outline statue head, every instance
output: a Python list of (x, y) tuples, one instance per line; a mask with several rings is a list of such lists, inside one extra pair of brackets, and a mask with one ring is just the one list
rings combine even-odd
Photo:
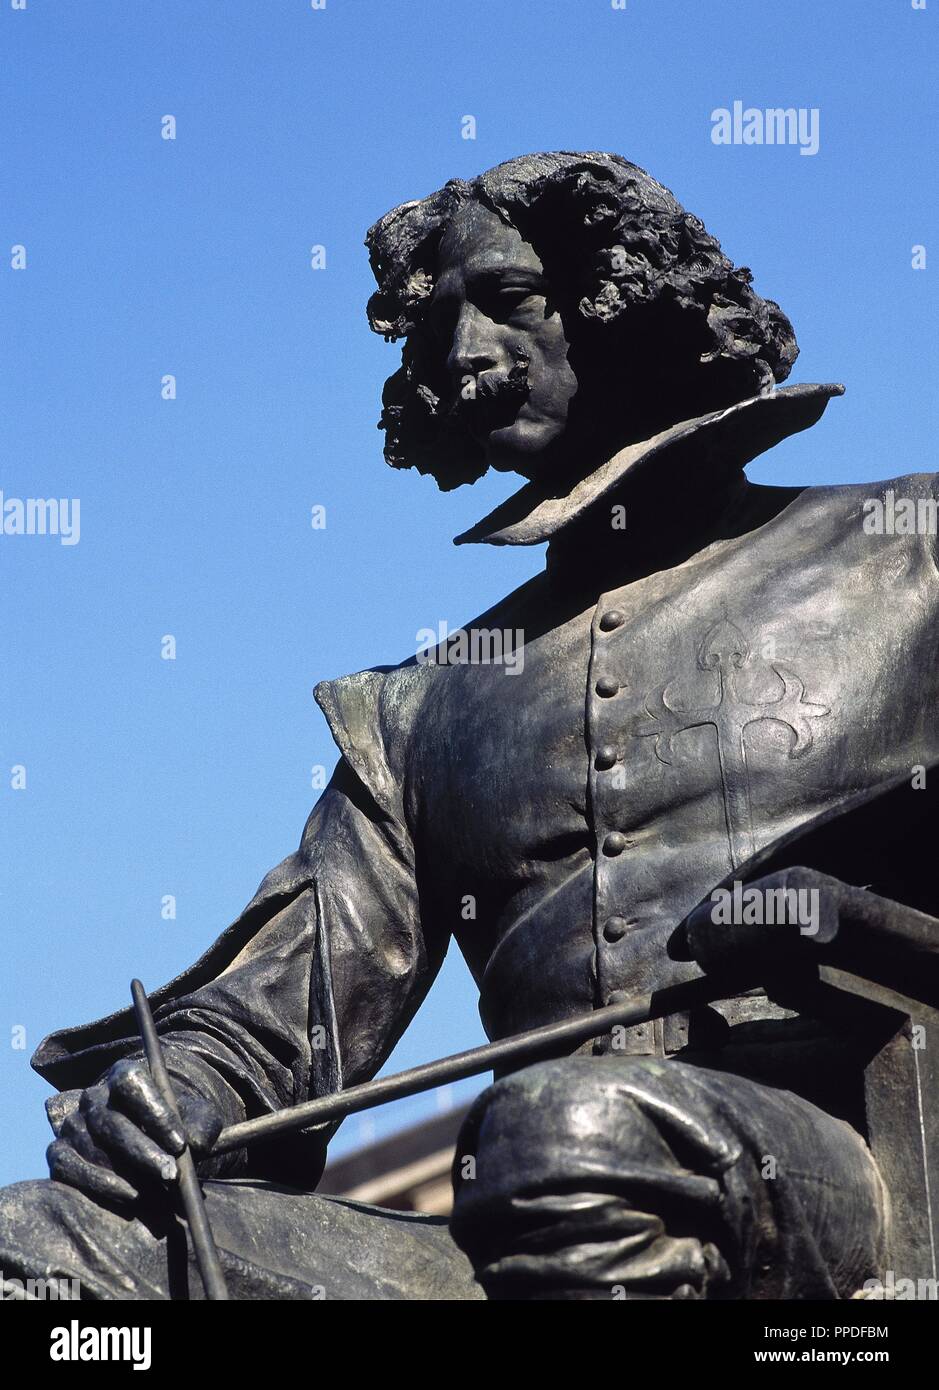
[(470, 181), (452, 180), (430, 196), (395, 207), (370, 228), (366, 242), (378, 288), (368, 303), (369, 325), (388, 340), (404, 339), (401, 367), (386, 381), (380, 425), (385, 432), (385, 457), (394, 467), (417, 467), (446, 489), (477, 480), (490, 466), (541, 479), (583, 473), (625, 444), (649, 437), (672, 424), (758, 395), (787, 377), (798, 352), (792, 327), (778, 305), (755, 294), (749, 269), (734, 266), (702, 224), (646, 172), (615, 154), (561, 152), (527, 155), (501, 164)]

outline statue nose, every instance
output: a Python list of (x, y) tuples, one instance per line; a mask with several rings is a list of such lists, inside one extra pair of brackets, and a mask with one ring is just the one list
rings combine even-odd
[(469, 375), (477, 376), (497, 365), (497, 360), (491, 340), (487, 331), (487, 320), (472, 305), (464, 305), (455, 329), (447, 364), (452, 375), (457, 378)]
[(482, 353), (476, 354), (461, 354), (455, 357), (451, 354), (450, 363), (450, 371), (458, 382), (467, 376), (477, 378), (496, 365), (495, 360), (492, 356)]

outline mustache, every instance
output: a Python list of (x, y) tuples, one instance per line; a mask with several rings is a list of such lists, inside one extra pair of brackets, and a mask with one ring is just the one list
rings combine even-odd
[(467, 381), (465, 373), (463, 384), (447, 411), (448, 418), (453, 422), (458, 422), (474, 431), (489, 431), (511, 423), (530, 393), (529, 368), (530, 358), (522, 352), (516, 352), (514, 364), (508, 372), (496, 372), (489, 370)]

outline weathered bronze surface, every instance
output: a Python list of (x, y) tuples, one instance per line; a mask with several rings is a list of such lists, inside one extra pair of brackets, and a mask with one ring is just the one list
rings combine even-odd
[[(162, 1184), (186, 1137), (196, 1152), (227, 1284), (235, 1298), (494, 1298), (850, 1298), (870, 1279), (935, 1277), (939, 1078), (933, 1056), (939, 904), (926, 843), (939, 758), (933, 637), (939, 588), (935, 526), (872, 526), (869, 498), (935, 518), (935, 477), (806, 489), (751, 485), (743, 467), (787, 436), (816, 425), (839, 385), (782, 386), (798, 354), (791, 324), (665, 189), (616, 155), (529, 155), (386, 214), (367, 237), (378, 288), (368, 307), (374, 330), (405, 341), (401, 369), (386, 383), (383, 417), (388, 462), (429, 472), (444, 489), (475, 480), (489, 467), (520, 472), (524, 488), (458, 541), (548, 546), (546, 570), (439, 647), (400, 664), (325, 681), (315, 692), (342, 756), (295, 852), (269, 874), (241, 917), (193, 968), (151, 997), (182, 1124), (152, 1085), (129, 1011), (46, 1038), (33, 1063), (61, 1092), (50, 1104), (52, 1180), (19, 1184), (0, 1195), (0, 1269), (25, 1276), (55, 1267), (95, 1298), (202, 1296)], [(212, 1156), (220, 1129), (368, 1081), (386, 1059), (429, 988), (453, 936), (474, 972), (487, 1033), (493, 1040), (707, 977), (713, 1002), (660, 1015), (500, 1078), (475, 1104), (457, 1148), (453, 1221), (403, 1217), (314, 1195), (330, 1131), (311, 1129)]]

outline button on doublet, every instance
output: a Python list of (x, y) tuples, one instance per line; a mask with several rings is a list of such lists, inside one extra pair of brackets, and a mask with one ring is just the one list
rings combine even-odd
[(627, 841), (625, 836), (621, 832), (615, 831), (606, 835), (602, 843), (602, 847), (604, 854), (611, 857), (615, 857), (621, 854), (627, 846)]
[(621, 610), (615, 609), (611, 609), (602, 614), (599, 621), (599, 627), (602, 632), (611, 632), (622, 626), (626, 622), (625, 615)]
[(595, 686), (597, 694), (604, 698), (610, 698), (619, 693), (620, 687), (620, 683), (614, 676), (601, 676), (597, 681)]
[(614, 943), (622, 939), (625, 935), (628, 929), (629, 924), (626, 919), (620, 916), (611, 916), (605, 923), (603, 929), (603, 937), (609, 943)]

